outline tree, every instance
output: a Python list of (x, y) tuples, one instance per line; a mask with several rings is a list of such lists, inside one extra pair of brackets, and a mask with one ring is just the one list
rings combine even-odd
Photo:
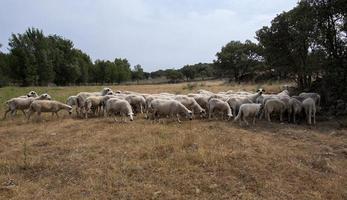
[(183, 79), (183, 75), (180, 71), (173, 69), (170, 69), (166, 70), (166, 76), (170, 83), (177, 83), (178, 81)]
[(142, 65), (137, 64), (139, 65), (135, 65), (133, 70), (132, 73), (132, 79), (137, 81), (138, 84), (140, 82), (138, 81), (144, 78), (144, 72), (142, 67), (140, 66)]
[(233, 41), (229, 42), (226, 46), (222, 47), (221, 51), (216, 54), (217, 58), (215, 63), (220, 69), (224, 71), (225, 74), (232, 76), (234, 80), (240, 83), (241, 79), (245, 74), (253, 72), (258, 65), (262, 62), (262, 58), (260, 54), (260, 49), (258, 45), (248, 40), (244, 43), (237, 41)]

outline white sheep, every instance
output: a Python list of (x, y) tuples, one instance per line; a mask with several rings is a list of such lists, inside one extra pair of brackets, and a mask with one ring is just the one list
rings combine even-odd
[[(123, 118), (125, 115), (129, 117), (130, 121), (133, 121), (133, 116), (134, 114), (132, 110), (131, 106), (129, 102), (125, 100), (116, 98), (112, 98), (106, 101), (106, 103), (105, 108), (107, 117), (108, 116), (113, 115), (120, 114), (123, 122)], [(117, 121), (116, 117), (115, 116), (115, 121)], [(126, 121), (125, 118), (124, 121)]]
[(289, 122), (292, 117), (293, 119), (293, 123), (296, 123), (296, 117), (298, 114), (299, 116), (302, 111), (302, 102), (294, 98), (290, 98), (289, 101), (289, 105), (288, 114)]
[[(72, 107), (75, 106), (77, 106), (77, 96), (69, 96), (66, 101), (66, 104)], [(77, 108), (76, 110), (76, 114), (79, 115), (78, 111), (77, 113)]]
[(77, 102), (76, 100), (77, 106), (77, 108), (76, 108), (80, 114), (83, 114), (84, 110), (83, 109), (85, 105), (85, 99), (90, 96), (105, 96), (108, 92), (113, 91), (109, 88), (102, 88), (104, 89), (100, 92), (81, 92), (76, 95), (77, 97)]
[(32, 114), (36, 112), (38, 116), (40, 116), (42, 112), (51, 112), (53, 117), (54, 113), (57, 117), (59, 117), (58, 112), (61, 110), (67, 110), (71, 116), (72, 111), (72, 107), (68, 105), (57, 101), (45, 100), (36, 100), (31, 103), (28, 113), (28, 117), (27, 119), (29, 120)]
[(51, 100), (51, 96), (45, 93), (37, 97), (18, 98), (13, 98), (6, 102), (6, 103), (8, 107), (6, 111), (5, 110), (4, 118), (2, 119), (6, 119), (7, 113), (10, 112), (11, 112), (12, 116), (13, 117), (16, 113), (17, 110), (21, 110), (26, 117), (26, 114), (24, 110), (29, 109), (31, 103), (36, 100)]
[(309, 97), (310, 98), (305, 99), (302, 103), (302, 106), (304, 110), (306, 115), (307, 121), (308, 124), (311, 125), (311, 121), (313, 117), (313, 124), (316, 124), (315, 113), (316, 115), (316, 107), (315, 100)]
[(280, 121), (282, 122), (283, 117), (283, 113), (285, 109), (285, 105), (281, 100), (277, 99), (271, 99), (267, 101), (264, 107), (264, 113), (268, 121), (271, 122), (271, 118), (270, 117), (272, 113), (278, 113), (280, 117)]
[(260, 113), (262, 106), (261, 104), (247, 103), (246, 104), (242, 104), (239, 109), (239, 111), (237, 115), (234, 120), (235, 122), (239, 120), (240, 120), (240, 125), (242, 120), (248, 125), (249, 125), (248, 121), (245, 119), (248, 117), (252, 117), (253, 119), (253, 125), (255, 125), (256, 116)]
[(187, 95), (177, 95), (173, 98), (176, 100), (180, 102), (187, 108), (193, 112), (193, 114), (198, 114), (201, 116), (199, 117), (204, 117), (206, 115), (206, 111), (198, 104), (194, 98), (186, 96)]
[(223, 113), (222, 120), (224, 117), (225, 112), (228, 120), (233, 116), (231, 110), (231, 109), (228, 103), (219, 99), (215, 98), (211, 98), (208, 103), (209, 107), (209, 119), (211, 119), (212, 115), (215, 111), (218, 111)]
[(150, 111), (152, 112), (152, 116), (153, 120), (154, 120), (156, 116), (159, 121), (159, 118), (163, 116), (166, 117), (168, 116), (172, 118), (172, 117), (176, 116), (177, 120), (179, 123), (181, 122), (179, 118), (181, 114), (186, 115), (191, 121), (192, 119), (192, 111), (191, 111), (184, 106), (183, 104), (176, 100), (155, 99), (154, 99), (151, 103), (149, 107)]
[(232, 110), (232, 113), (235, 117), (238, 114), (240, 106), (243, 104), (249, 103), (253, 103), (250, 99), (246, 98), (229, 98), (227, 101), (227, 102), (230, 106)]
[(146, 107), (146, 100), (142, 95), (134, 94), (130, 94), (125, 97), (125, 101), (126, 99), (134, 109), (133, 109), (134, 111), (142, 114), (143, 112)]
[(300, 98), (301, 96), (304, 100), (308, 98), (312, 98), (314, 100), (316, 108), (318, 108), (318, 112), (320, 108), (321, 96), (317, 93), (308, 93), (302, 92), (304, 93), (300, 93), (299, 96)]

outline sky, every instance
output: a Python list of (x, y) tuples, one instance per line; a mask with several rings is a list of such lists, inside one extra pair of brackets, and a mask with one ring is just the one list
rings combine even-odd
[(8, 48), (8, 40), (12, 33), (22, 33), (29, 27), (40, 28), (46, 35), (56, 34), (73, 41), (75, 47), (89, 54), (93, 61), (100, 59), (114, 60), (116, 58), (127, 58), (132, 66), (139, 64), (147, 71), (154, 71), (159, 69), (180, 68), (187, 64), (193, 64), (201, 62), (211, 62), (216, 59), (215, 55), (224, 45), (233, 40), (244, 41), (248, 39), (255, 41), (255, 32), (262, 27), (270, 25), (271, 20), (279, 13), (292, 9), (296, 4), (298, 0), (0, 0), (0, 42), (3, 46), (0, 50), (6, 52)]

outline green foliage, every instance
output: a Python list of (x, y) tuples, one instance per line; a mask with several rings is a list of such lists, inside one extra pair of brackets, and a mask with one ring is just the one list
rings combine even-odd
[(169, 69), (167, 70), (166, 71), (166, 76), (170, 83), (176, 83), (183, 79), (183, 75), (180, 71), (173, 69)]
[(256, 67), (262, 66), (263, 59), (261, 55), (261, 48), (256, 44), (248, 40), (243, 43), (239, 41), (233, 41), (229, 42), (226, 46), (222, 47), (221, 51), (216, 54), (217, 58), (215, 63), (226, 76), (233, 77), (234, 81), (240, 82), (246, 74), (254, 72), (258, 68)]
[(137, 82), (142, 79), (144, 79), (144, 72), (142, 67), (140, 66), (142, 65), (137, 64), (139, 65), (135, 65), (133, 70), (132, 73), (132, 80), (136, 80)]

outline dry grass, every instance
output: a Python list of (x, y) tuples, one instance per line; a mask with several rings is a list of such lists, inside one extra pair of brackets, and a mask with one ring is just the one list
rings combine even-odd
[[(346, 130), (340, 128), (336, 122), (319, 122), (316, 127), (298, 125), (260, 122), (254, 127), (241, 127), (230, 122), (195, 120), (191, 122), (185, 121), (181, 124), (170, 122), (162, 124), (153, 124), (139, 117), (133, 123), (116, 123), (109, 119), (91, 119), (87, 120), (71, 119), (66, 115), (58, 120), (46, 114), (43, 122), (27, 121), (19, 114), (15, 119), (0, 122), (0, 199), (347, 199), (347, 139)], [(121, 86), (112, 88), (154, 93), (164, 91), (182, 93), (191, 92), (183, 89), (185, 83), (176, 85)], [(37, 88), (50, 93), (54, 97), (60, 96), (64, 97), (83, 90), (100, 90), (100, 87), (66, 88)], [(203, 88), (215, 91), (233, 89), (237, 87), (214, 82), (198, 85), (196, 89)], [(13, 88), (13, 96), (24, 93), (33, 88)], [(271, 91), (279, 91), (279, 85), (262, 86)], [(0, 96), (5, 96), (10, 88), (0, 89)], [(242, 88), (254, 90), (257, 86), (247, 85)]]

